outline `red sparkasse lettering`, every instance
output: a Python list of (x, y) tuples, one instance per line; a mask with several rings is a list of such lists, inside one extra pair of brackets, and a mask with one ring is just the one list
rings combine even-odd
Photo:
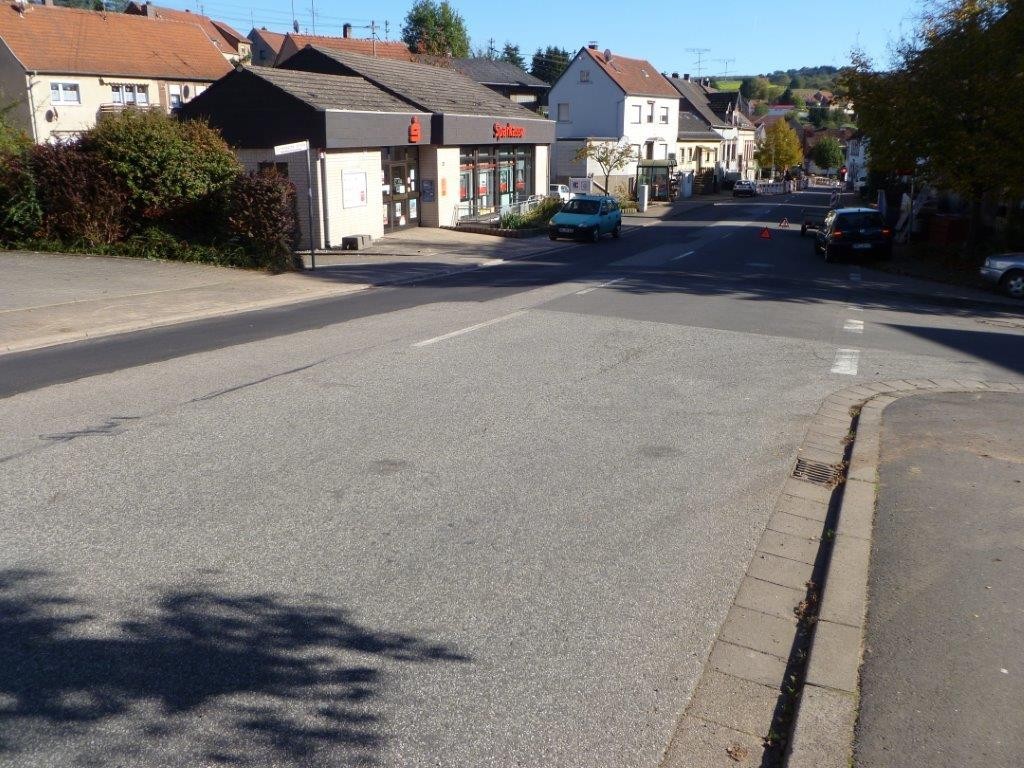
[(521, 139), (525, 137), (525, 128), (520, 126), (509, 123), (502, 124), (496, 122), (493, 126), (494, 139)]

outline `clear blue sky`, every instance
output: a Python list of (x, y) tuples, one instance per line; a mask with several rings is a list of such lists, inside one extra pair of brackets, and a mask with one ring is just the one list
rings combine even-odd
[[(686, 0), (590, 0), (518, 0), (514, 3), (491, 0), (453, 0), (453, 4), (465, 18), (474, 48), (486, 48), (491, 37), (499, 49), (507, 41), (518, 44), (527, 61), (538, 46), (557, 45), (573, 52), (592, 40), (623, 55), (648, 59), (661, 71), (697, 72), (696, 55), (687, 48), (704, 48), (704, 74), (753, 74), (801, 66), (844, 65), (853, 46), (864, 48), (880, 65), (888, 60), (888, 45), (912, 28), (924, 0), (861, 0), (857, 2), (809, 2), (805, 0), (737, 0), (717, 2)], [(289, 1), (253, 0), (252, 5), (239, 0), (156, 0), (155, 4), (195, 10), (226, 21), (245, 35), (254, 24), (282, 32), (291, 30), (292, 7)], [(404, 17), (414, 0), (364, 0), (361, 4), (338, 0), (313, 0), (316, 11), (315, 29), (318, 34), (340, 34), (342, 24), (369, 25), (372, 16), (379, 24), (390, 21), (390, 37), (398, 40)], [(312, 30), (310, 0), (295, 0), (295, 15), (303, 31)], [(356, 29), (356, 36), (369, 37), (369, 29)]]

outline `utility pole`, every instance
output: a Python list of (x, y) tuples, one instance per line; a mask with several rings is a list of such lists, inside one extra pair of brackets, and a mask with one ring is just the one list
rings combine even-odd
[(375, 20), (371, 20), (370, 25), (372, 44), (373, 56), (376, 57), (377, 55), (377, 48), (376, 44), (377, 40), (377, 26)]
[(315, 0), (311, 0), (311, 25), (312, 33), (315, 37), (316, 34), (315, 19)]
[(710, 53), (711, 49), (709, 48), (686, 48), (687, 52), (696, 54), (697, 58), (696, 67), (698, 79), (701, 79), (703, 71), (703, 59), (706, 53)]

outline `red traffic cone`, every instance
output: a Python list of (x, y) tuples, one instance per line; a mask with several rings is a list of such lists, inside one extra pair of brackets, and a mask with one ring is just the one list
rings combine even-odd
[(769, 240), (773, 238), (772, 237), (771, 233), (768, 227), (763, 227), (760, 232), (759, 238)]

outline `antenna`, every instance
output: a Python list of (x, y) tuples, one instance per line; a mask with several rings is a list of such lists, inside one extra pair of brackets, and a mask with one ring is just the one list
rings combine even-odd
[(703, 59), (705, 54), (710, 53), (711, 49), (709, 48), (687, 48), (685, 52), (696, 54), (697, 58), (696, 66), (698, 79), (702, 78), (703, 70)]
[(727, 78), (729, 73), (730, 65), (734, 63), (737, 60), (734, 58), (728, 58), (726, 59), (716, 59), (715, 61), (723, 64), (723, 77)]
[(311, 6), (311, 23), (312, 35), (315, 36), (316, 34), (315, 20), (316, 16), (315, 5), (315, 0), (310, 0)]
[(390, 40), (390, 32), (389, 30), (390, 24), (388, 20), (385, 20), (384, 24), (385, 36), (385, 40)]

